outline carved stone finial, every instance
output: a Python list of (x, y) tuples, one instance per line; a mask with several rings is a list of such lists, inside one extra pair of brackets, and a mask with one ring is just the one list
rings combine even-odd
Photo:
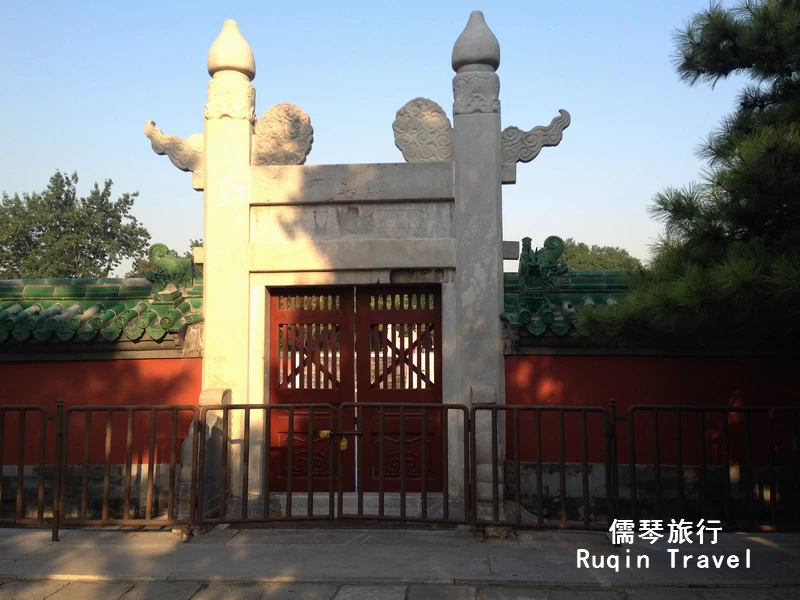
[(442, 107), (433, 101), (423, 98), (415, 98), (404, 105), (397, 113), (393, 128), (396, 147), (400, 149), (406, 161), (410, 163), (449, 161), (453, 159), (454, 154), (452, 138), (452, 127), (450, 121)]
[(234, 71), (244, 74), (251, 82), (254, 78), (256, 71), (255, 59), (251, 48), (240, 32), (238, 25), (235, 20), (226, 20), (219, 35), (209, 49), (207, 64), (209, 74), (213, 77), (217, 72), (228, 71)]
[(300, 165), (304, 164), (313, 144), (313, 130), (309, 116), (301, 109), (294, 104), (283, 103), (275, 106), (264, 113), (256, 125), (251, 164), (255, 166), (280, 165)]
[(499, 42), (486, 23), (482, 11), (473, 11), (464, 30), (457, 39), (452, 54), (452, 68), (459, 74), (462, 70), (479, 71), (496, 71), (500, 63), (500, 49)]
[(144, 127), (144, 132), (147, 138), (150, 139), (152, 148), (156, 154), (168, 156), (173, 165), (183, 171), (202, 171), (204, 160), (204, 134), (194, 134), (185, 140), (173, 135), (165, 135), (156, 125), (154, 121), (148, 121)]

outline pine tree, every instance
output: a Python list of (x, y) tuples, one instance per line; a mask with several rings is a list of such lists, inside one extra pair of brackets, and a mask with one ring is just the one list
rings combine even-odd
[(696, 15), (676, 35), (676, 66), (680, 79), (691, 85), (705, 83), (712, 85), (732, 75), (746, 76), (750, 81), (739, 94), (735, 109), (703, 143), (698, 153), (709, 164), (702, 181), (679, 189), (669, 188), (656, 195), (650, 210), (653, 217), (664, 223), (664, 231), (653, 253), (652, 268), (641, 272), (633, 293), (611, 309), (585, 311), (578, 321), (578, 332), (595, 340), (616, 345), (646, 344), (692, 346), (739, 351), (794, 349), (800, 328), (800, 77), (800, 0), (745, 0), (730, 9), (716, 3)]

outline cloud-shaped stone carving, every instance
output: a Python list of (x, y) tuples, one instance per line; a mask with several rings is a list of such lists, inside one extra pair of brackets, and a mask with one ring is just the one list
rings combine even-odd
[(453, 157), (452, 126), (445, 112), (436, 102), (423, 98), (415, 98), (404, 105), (397, 113), (393, 126), (395, 144), (402, 153), (405, 160), (410, 163), (452, 161)]
[(283, 103), (275, 106), (264, 113), (255, 128), (255, 137), (253, 146), (252, 161), (252, 166), (285, 165), (300, 165), (304, 164), (313, 144), (313, 130), (309, 116), (301, 109), (294, 104)]
[(560, 115), (552, 120), (549, 126), (537, 126), (528, 131), (524, 131), (512, 126), (505, 128), (502, 133), (502, 164), (514, 164), (518, 162), (526, 163), (531, 161), (537, 157), (543, 147), (550, 147), (558, 145), (563, 137), (563, 131), (570, 125), (571, 119), (570, 114), (565, 110), (559, 110)]

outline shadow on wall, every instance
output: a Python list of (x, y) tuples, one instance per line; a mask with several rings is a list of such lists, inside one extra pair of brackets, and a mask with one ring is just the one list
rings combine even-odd
[[(800, 434), (800, 401), (796, 393), (795, 374), (799, 360), (787, 358), (620, 356), (512, 356), (505, 358), (508, 405), (543, 406), (589, 406), (607, 409), (609, 398), (615, 398), (618, 417), (624, 418), (616, 423), (621, 509), (629, 502), (632, 483), (631, 448), (635, 450), (636, 475), (640, 509), (652, 514), (657, 496), (663, 495), (664, 509), (677, 510), (683, 492), (689, 511), (692, 501), (696, 512), (703, 501), (717, 512), (724, 507), (744, 515), (750, 501), (758, 519), (769, 514), (771, 500), (776, 501), (777, 512), (791, 513), (791, 503), (798, 501), (793, 481), (797, 439)], [(525, 413), (520, 420), (523, 493), (529, 495), (538, 458), (541, 454), (545, 479), (556, 477), (546, 489), (557, 489), (560, 453), (559, 414), (542, 412), (540, 453), (534, 413)], [(592, 499), (604, 499), (606, 447), (602, 415), (587, 415), (588, 470)], [(565, 458), (568, 482), (574, 480), (576, 496), (579, 502), (582, 450), (580, 414), (564, 415)], [(515, 460), (511, 418), (507, 419), (507, 461)], [(670, 407), (711, 406), (707, 411), (676, 411)], [(713, 407), (759, 409), (754, 411), (714, 412)], [(628, 409), (635, 405), (643, 405), (632, 412)], [(771, 413), (764, 407), (778, 407)]]
[[(99, 361), (0, 363), (0, 379), (4, 385), (0, 405), (44, 406), (49, 417), (55, 417), (57, 400), (63, 400), (65, 418), (70, 407), (87, 406), (131, 406), (154, 405), (163, 406), (186, 405), (197, 406), (200, 391), (201, 359), (196, 358), (178, 359), (138, 359)], [(148, 462), (150, 413), (138, 413), (134, 419), (133, 464)], [(85, 412), (72, 413), (70, 420), (68, 464), (83, 464), (82, 448), (85, 440)], [(94, 412), (91, 417), (90, 460), (93, 464), (102, 464), (105, 456), (106, 414)], [(19, 446), (19, 415), (9, 413), (4, 421), (4, 465), (16, 463)], [(127, 428), (127, 415), (116, 411), (113, 417), (111, 457), (114, 464), (124, 463)], [(157, 462), (169, 457), (172, 436), (171, 413), (159, 413), (157, 419), (155, 453)], [(24, 448), (25, 465), (39, 464), (40, 451), (37, 418), (28, 418), (25, 423)], [(55, 459), (55, 422), (48, 423), (46, 462), (52, 465)], [(188, 412), (180, 415), (178, 426), (179, 443), (186, 437), (191, 418)]]
[[(556, 405), (608, 407), (609, 399), (615, 398), (618, 416), (627, 416), (631, 405), (708, 406), (733, 407), (800, 406), (796, 392), (795, 373), (800, 361), (789, 358), (776, 358), (625, 356), (508, 356), (505, 360), (507, 403), (521, 405)], [(699, 464), (703, 430), (708, 462), (721, 459), (722, 418), (719, 413), (707, 413), (701, 429), (700, 415), (684, 413), (681, 422), (684, 463)], [(637, 411), (633, 421), (637, 459), (652, 463), (653, 443), (652, 411)], [(676, 462), (676, 419), (673, 412), (658, 414), (658, 431), (661, 461), (669, 465)], [(733, 413), (728, 420), (731, 461), (743, 460), (745, 417), (742, 413)], [(604, 456), (602, 428), (596, 428), (598, 435), (589, 434), (590, 461), (601, 462)], [(629, 461), (627, 423), (617, 424), (618, 461)], [(753, 414), (751, 437), (754, 442), (767, 438), (767, 414)], [(791, 419), (776, 419), (776, 439), (782, 442), (795, 426)], [(544, 427), (544, 448), (557, 449), (557, 427)], [(766, 445), (753, 443), (753, 461), (767, 464)], [(575, 444), (569, 445), (567, 461), (580, 461), (579, 437)], [(578, 432), (577, 415), (570, 426), (567, 415), (567, 426)], [(777, 464), (792, 459), (782, 451)], [(791, 449), (791, 443), (784, 443), (779, 448)]]

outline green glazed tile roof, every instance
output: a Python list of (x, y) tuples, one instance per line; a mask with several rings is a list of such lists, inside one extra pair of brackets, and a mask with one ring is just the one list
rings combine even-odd
[(202, 321), (202, 280), (186, 276), (186, 260), (191, 265), (191, 259), (171, 258), (171, 264), (159, 263), (152, 258), (160, 258), (152, 250), (163, 245), (151, 247), (151, 261), (156, 267), (156, 272), (147, 274), (147, 278), (125, 279), (32, 279), (0, 280), (0, 343), (19, 343), (116, 341), (122, 339), (136, 341), (146, 338), (161, 342), (169, 333), (179, 332), (185, 326)]
[(518, 273), (504, 273), (504, 311), (500, 317), (512, 326), (526, 329), (531, 335), (538, 336), (549, 334), (563, 336), (574, 331), (574, 322), (578, 312), (588, 306), (602, 307), (616, 303), (616, 298), (628, 290), (628, 271), (568, 271), (568, 266), (558, 262), (565, 246), (562, 239), (551, 235), (546, 239), (543, 248), (532, 250), (530, 238), (523, 238)]
[[(202, 322), (203, 279), (192, 278), (185, 259), (165, 255), (166, 246), (158, 244), (151, 248), (151, 259), (158, 271), (137, 279), (34, 279), (0, 280), (0, 344), (58, 342), (83, 342), (151, 339), (160, 342), (169, 333), (174, 333), (191, 324)], [(576, 314), (587, 305), (606, 306), (616, 302), (615, 298), (628, 290), (626, 271), (571, 271), (557, 261), (563, 250), (563, 240), (554, 236), (546, 239), (544, 248), (532, 250), (530, 238), (524, 238), (518, 273), (504, 274), (504, 311), (500, 317), (512, 326), (525, 329), (534, 336), (551, 335), (562, 336), (573, 330)]]

